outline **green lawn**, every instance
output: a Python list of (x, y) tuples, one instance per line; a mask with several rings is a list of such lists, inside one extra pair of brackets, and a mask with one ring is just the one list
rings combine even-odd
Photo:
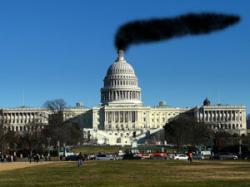
[(77, 168), (75, 162), (59, 162), (46, 165), (37, 166), (30, 168), (11, 170), (13, 171), (4, 171), (0, 172), (0, 185), (5, 187), (10, 186), (44, 186), (42, 187), (53, 186), (86, 186), (93, 187), (97, 186), (114, 187), (128, 186), (133, 187), (147, 187), (151, 186), (160, 187), (166, 186), (173, 187), (181, 186), (198, 187), (217, 186), (221, 187), (244, 186), (250, 186), (250, 162), (240, 161), (197, 161), (190, 165), (185, 162), (179, 161), (164, 161), (144, 160), (124, 161), (87, 161), (82, 167)]

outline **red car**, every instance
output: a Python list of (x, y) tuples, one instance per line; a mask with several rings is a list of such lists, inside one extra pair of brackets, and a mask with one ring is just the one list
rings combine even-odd
[(139, 153), (135, 155), (142, 158), (140, 159), (151, 159), (152, 157), (153, 156), (149, 153)]
[(153, 153), (153, 158), (156, 159), (167, 159), (167, 155), (168, 157), (167, 153), (163, 152), (159, 152), (161, 153)]

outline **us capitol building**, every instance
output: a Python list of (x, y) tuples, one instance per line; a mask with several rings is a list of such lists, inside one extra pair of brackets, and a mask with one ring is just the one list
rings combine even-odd
[[(134, 135), (137, 140), (145, 138), (147, 133), (153, 134), (159, 132), (169, 120), (185, 112), (192, 113), (196, 120), (204, 123), (216, 131), (223, 130), (230, 132), (230, 133), (247, 134), (246, 115), (246, 110), (245, 106), (223, 105), (211, 105), (210, 101), (206, 98), (202, 106), (197, 106), (193, 108), (176, 108), (167, 106), (165, 102), (161, 101), (157, 107), (150, 107), (144, 106), (141, 97), (141, 89), (138, 84), (138, 79), (132, 66), (125, 60), (123, 51), (119, 51), (117, 59), (108, 69), (104, 81), (103, 89), (101, 87), (101, 105), (91, 108), (85, 108), (81, 103), (77, 103), (76, 107), (63, 109), (63, 121), (71, 120), (76, 122), (81, 125), (85, 137), (95, 141), (99, 144), (122, 145), (131, 145)], [(10, 130), (23, 132), (29, 130), (27, 124), (35, 121), (41, 124), (47, 125), (50, 111), (43, 108), (4, 108), (0, 110), (0, 119), (3, 123), (6, 130)]]

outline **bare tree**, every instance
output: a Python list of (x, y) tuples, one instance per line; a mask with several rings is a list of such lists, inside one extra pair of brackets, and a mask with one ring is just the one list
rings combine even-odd
[(178, 150), (180, 150), (183, 145), (183, 144), (187, 144), (190, 143), (191, 130), (192, 122), (193, 122), (189, 117), (182, 115), (180, 115), (180, 116), (172, 120), (168, 123), (165, 125), (165, 129), (166, 137), (167, 141), (176, 144)]
[(55, 100), (50, 100), (45, 102), (44, 107), (45, 107), (51, 111), (51, 113), (49, 116), (48, 122), (49, 120), (49, 125), (58, 126), (60, 126), (63, 122), (63, 111), (66, 107), (67, 106), (66, 102), (62, 99), (53, 99)]
[(74, 122), (71, 120), (64, 121), (63, 113), (67, 105), (65, 101), (62, 99), (54, 99), (56, 100), (52, 100), (45, 102), (44, 106), (49, 109), (52, 113), (49, 116), (49, 125), (44, 128), (43, 133), (46, 138), (50, 138), (51, 142), (52, 145), (57, 146), (61, 146), (65, 144), (68, 145), (75, 145), (82, 140), (82, 132), (79, 124)]
[(34, 150), (41, 151), (42, 149), (42, 145), (46, 140), (43, 139), (42, 134), (42, 128), (43, 124), (39, 124), (39, 123), (32, 122), (26, 126), (27, 130), (22, 134), (21, 133), (20, 141), (21, 143), (20, 147), (29, 151), (30, 156), (31, 156)]
[(212, 132), (208, 125), (202, 123), (198, 123), (194, 118), (188, 115), (184, 114), (181, 115), (173, 119), (168, 123), (165, 126), (165, 130), (166, 140), (169, 142), (176, 144), (176, 145), (179, 151), (185, 143), (185, 145), (189, 144), (194, 145), (192, 146), (199, 145), (210, 145), (211, 143), (211, 134)]
[(81, 136), (83, 135), (79, 124), (71, 122), (72, 121), (66, 121), (59, 125), (49, 125), (44, 128), (42, 132), (43, 133), (43, 137), (45, 137), (45, 139), (50, 138), (51, 142), (52, 145), (57, 146), (57, 145), (59, 141), (61, 145), (65, 144), (66, 145), (75, 145), (79, 142), (81, 142), (83, 137)]
[(54, 112), (58, 112), (61, 111), (66, 108), (67, 105), (65, 101), (63, 100), (65, 99), (56, 99), (52, 100), (49, 100), (44, 103), (44, 107)]
[(2, 122), (2, 121), (1, 119), (0, 126), (0, 141), (1, 149), (0, 151), (3, 155), (4, 153), (4, 147), (5, 141), (4, 130), (4, 126)]

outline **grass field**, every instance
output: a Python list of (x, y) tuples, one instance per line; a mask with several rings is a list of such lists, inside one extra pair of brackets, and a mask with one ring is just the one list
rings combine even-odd
[(127, 186), (134, 187), (147, 187), (152, 186), (159, 187), (168, 186), (172, 187), (185, 186), (192, 187), (223, 186), (227, 187), (238, 186), (236, 187), (250, 186), (250, 162), (244, 161), (197, 161), (190, 165), (185, 162), (179, 161), (168, 161), (140, 160), (124, 161), (87, 161), (82, 167), (77, 168), (75, 162), (58, 162), (47, 165), (41, 165), (33, 167), (0, 172), (0, 185), (5, 187), (10, 186), (41, 186), (45, 187), (54, 186), (83, 186), (96, 187), (94, 186), (117, 187)]

